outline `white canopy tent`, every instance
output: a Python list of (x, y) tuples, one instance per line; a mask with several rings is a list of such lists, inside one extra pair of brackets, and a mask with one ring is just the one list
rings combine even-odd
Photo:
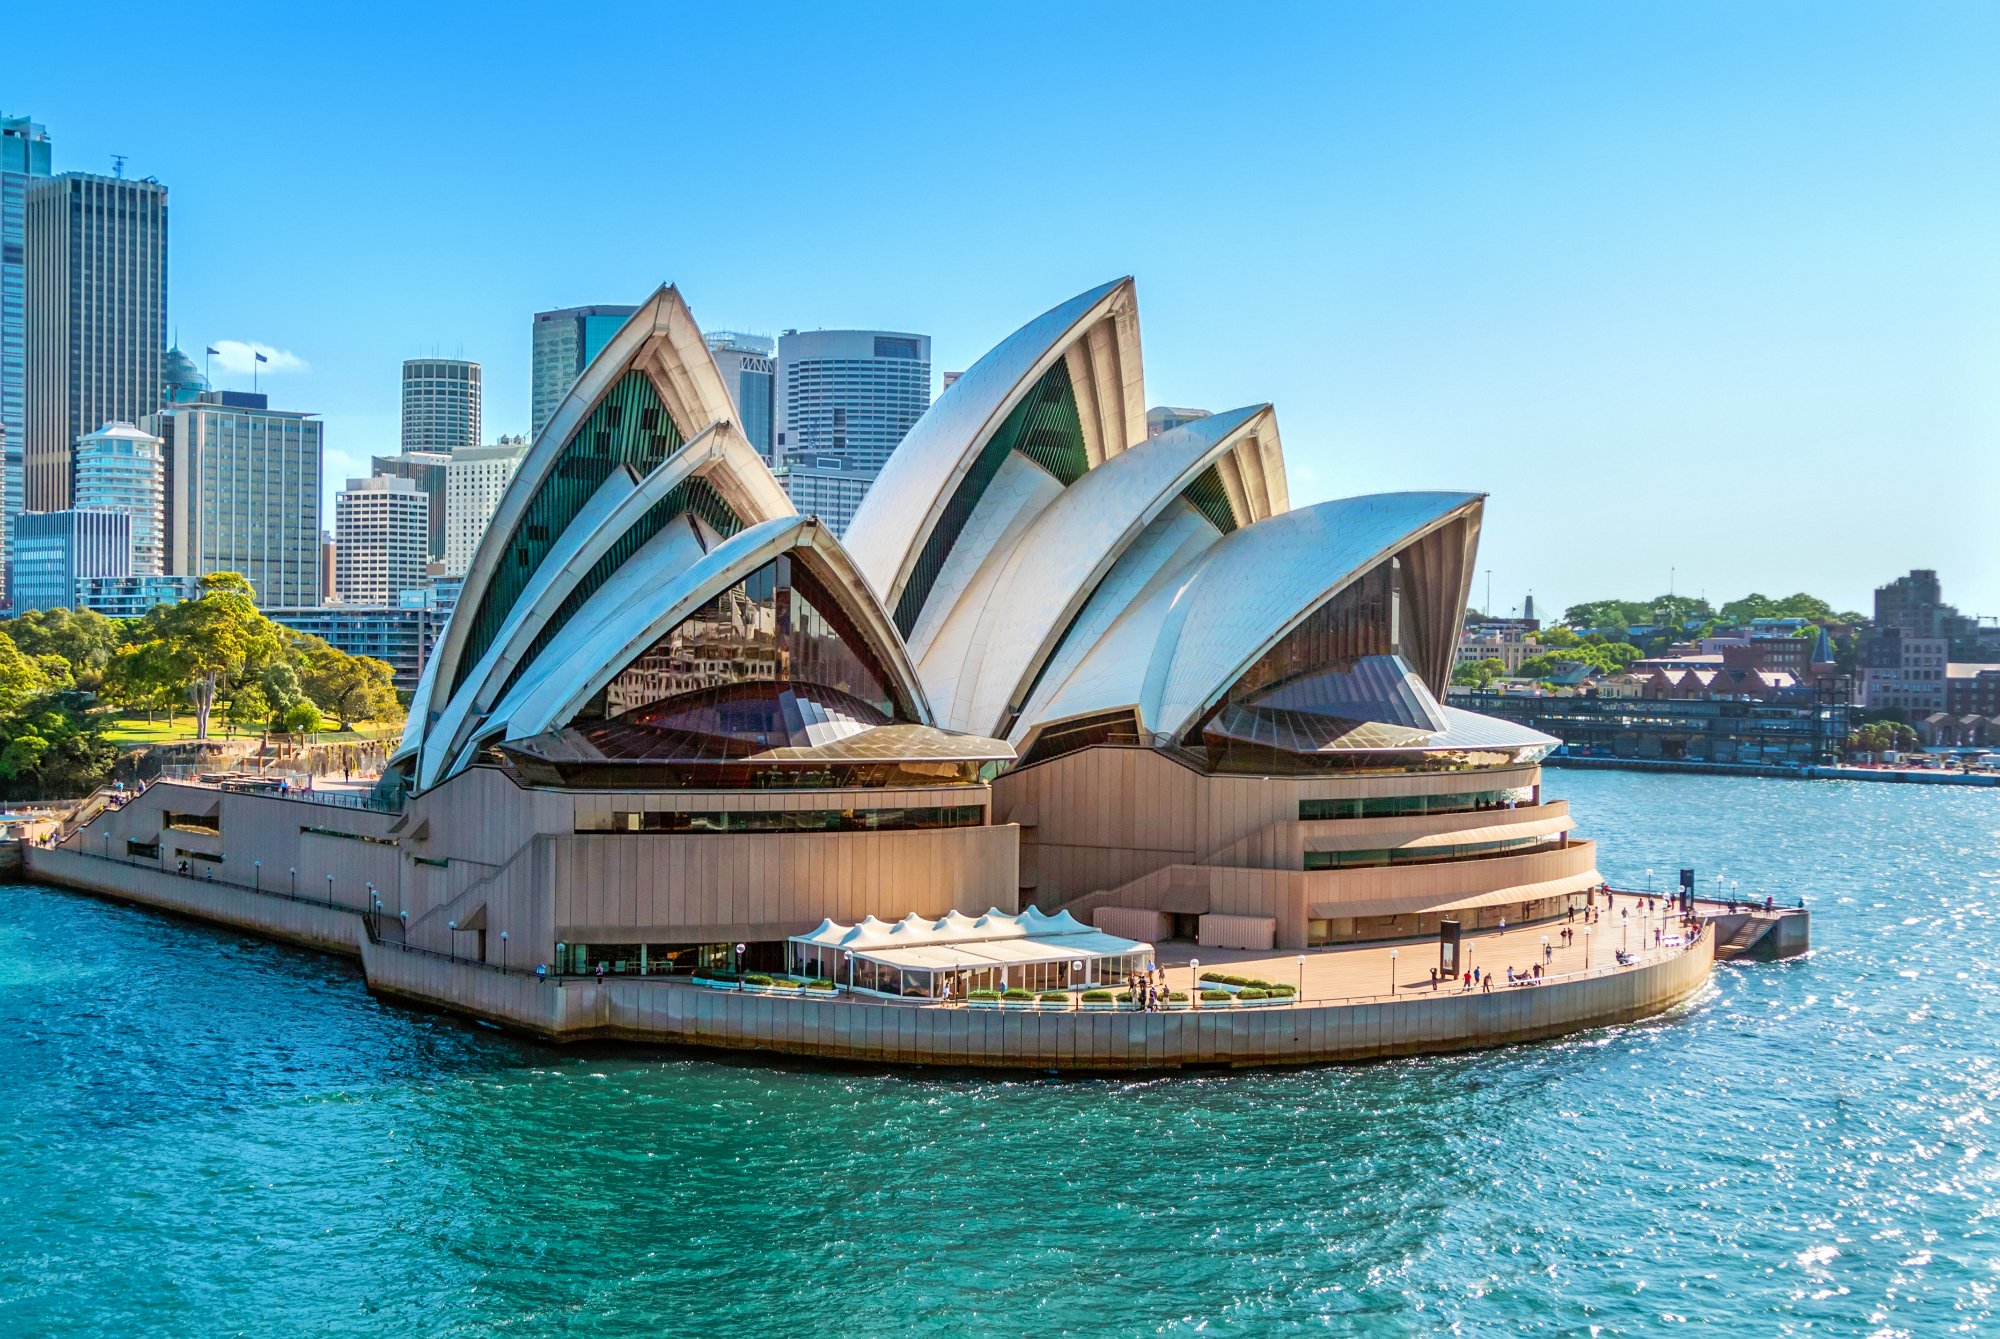
[(808, 934), (792, 936), (787, 946), (791, 966), (799, 975), (828, 979), (859, 991), (892, 996), (937, 997), (947, 981), (955, 981), (959, 990), (1019, 987), (1034, 990), (1059, 990), (1113, 982), (1150, 964), (1153, 945), (1096, 931), (1062, 910), (1051, 916), (1032, 908), (1016, 916), (992, 908), (975, 919), (955, 910), (932, 922), (913, 914), (891, 924), (871, 916), (852, 926), (827, 920)]

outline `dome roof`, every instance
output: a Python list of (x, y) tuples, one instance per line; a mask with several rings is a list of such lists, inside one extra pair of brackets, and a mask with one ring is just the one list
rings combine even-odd
[(198, 393), (209, 389), (207, 381), (189, 357), (176, 346), (166, 351), (162, 366), (162, 378), (164, 387), (170, 391), (167, 399), (177, 401), (183, 398), (192, 398), (192, 394), (183, 396), (170, 393), (176, 391)]

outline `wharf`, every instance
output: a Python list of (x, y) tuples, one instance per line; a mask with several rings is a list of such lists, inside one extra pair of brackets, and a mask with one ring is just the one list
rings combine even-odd
[(1651, 759), (1561, 755), (1557, 754), (1544, 759), (1543, 767), (1683, 774), (1746, 776), (1807, 780), (1838, 780), (1930, 785), (2000, 787), (2000, 773), (1828, 765), (1784, 765), (1765, 763), (1723, 762), (1683, 759)]

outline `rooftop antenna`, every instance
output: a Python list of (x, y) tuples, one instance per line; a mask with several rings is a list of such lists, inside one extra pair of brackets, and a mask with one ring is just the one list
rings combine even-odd
[(112, 154), (114, 176), (121, 179), (124, 177), (124, 170), (127, 156), (122, 154)]

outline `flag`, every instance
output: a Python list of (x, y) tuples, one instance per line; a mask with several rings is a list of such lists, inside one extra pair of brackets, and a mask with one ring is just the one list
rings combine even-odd
[(204, 353), (208, 356), (218, 356), (220, 352), (217, 348), (211, 347), (207, 347)]
[(270, 361), (268, 357), (259, 352), (254, 354), (255, 361), (259, 363), (267, 363)]

